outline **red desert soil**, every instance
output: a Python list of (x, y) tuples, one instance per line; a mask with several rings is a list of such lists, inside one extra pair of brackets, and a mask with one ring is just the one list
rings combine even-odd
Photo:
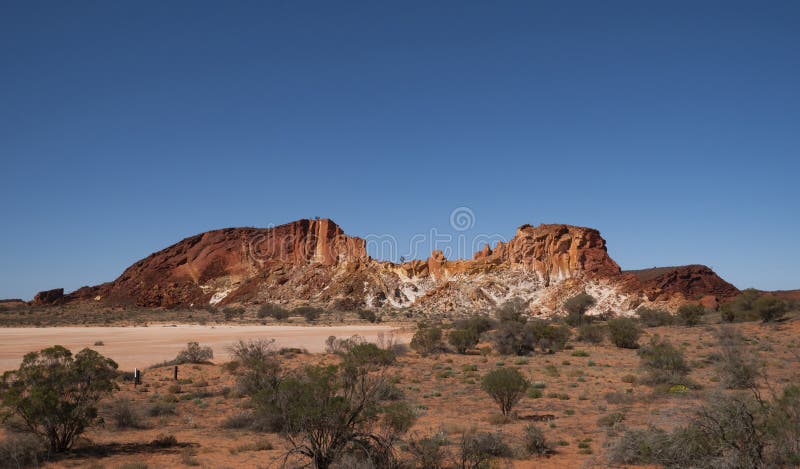
[[(324, 351), (324, 340), (329, 336), (346, 337), (358, 334), (374, 342), (380, 333), (393, 334), (398, 341), (408, 343), (409, 333), (395, 333), (396, 327), (381, 325), (311, 326), (263, 326), (255, 325), (245, 326), (223, 325), (151, 325), (147, 327), (96, 327), (0, 328), (0, 372), (17, 367), (25, 353), (38, 350), (57, 344), (76, 352), (85, 347), (93, 348), (117, 362), (122, 370), (131, 370), (135, 367), (142, 368), (171, 359), (190, 341), (196, 341), (212, 347), (217, 361), (224, 361), (228, 358), (227, 347), (235, 341), (245, 338), (274, 338), (278, 347), (291, 347), (305, 349), (312, 353)], [(103, 346), (93, 346), (98, 341), (103, 341)]]
[[(521, 446), (523, 429), (536, 416), (553, 415), (552, 421), (536, 423), (555, 446), (557, 453), (548, 458), (521, 457), (507, 462), (515, 468), (555, 468), (610, 467), (605, 458), (607, 444), (614, 436), (600, 419), (614, 413), (622, 414), (627, 428), (637, 428), (653, 424), (667, 428), (684, 423), (706, 393), (720, 387), (711, 356), (718, 350), (714, 324), (694, 327), (674, 326), (646, 329), (641, 344), (657, 333), (683, 348), (692, 369), (689, 377), (703, 388), (682, 394), (662, 394), (637, 381), (642, 376), (636, 351), (617, 348), (609, 344), (591, 345), (573, 341), (574, 350), (523, 357), (442, 354), (425, 358), (409, 351), (390, 370), (409, 402), (419, 410), (419, 418), (408, 436), (447, 432), (451, 442), (457, 442), (461, 433), (473, 427), (481, 431), (501, 432), (505, 441), (515, 449)], [(148, 468), (183, 467), (189, 464), (212, 468), (243, 468), (276, 467), (286, 445), (278, 435), (223, 427), (222, 421), (247, 409), (248, 400), (230, 392), (235, 386), (235, 376), (220, 366), (226, 358), (218, 356), (214, 365), (182, 365), (183, 383), (178, 390), (171, 379), (171, 366), (145, 370), (140, 388), (124, 382), (116, 397), (127, 397), (143, 410), (158, 402), (175, 402), (175, 415), (144, 417), (145, 429), (117, 430), (105, 410), (106, 425), (90, 428), (77, 452), (44, 467), (90, 467), (116, 469), (128, 463), (145, 462)], [(144, 329), (69, 328), (33, 330), (39, 342), (68, 344), (68, 339), (85, 346), (100, 338), (107, 342), (102, 351), (125, 363), (172, 359), (181, 343), (191, 339), (218, 344), (243, 336), (244, 331), (256, 331), (252, 335), (299, 338), (307, 349), (320, 351), (323, 341), (334, 329), (301, 328), (308, 334), (281, 336), (288, 328), (171, 328), (151, 327)], [(733, 326), (749, 339), (746, 346), (764, 360), (770, 381), (777, 390), (796, 382), (800, 365), (799, 342), (800, 322), (797, 318), (778, 324), (742, 323)], [(497, 423), (498, 408), (480, 389), (480, 377), (500, 366), (515, 367), (543, 386), (541, 398), (525, 397), (515, 409), (519, 418), (503, 425)], [(336, 356), (319, 353), (282, 356), (282, 367), (291, 369), (311, 363), (336, 363)], [(146, 446), (161, 433), (175, 435), (180, 446), (159, 449)], [(17, 353), (39, 347), (16, 335)], [(150, 347), (143, 341), (163, 338), (168, 344)], [(346, 332), (375, 333), (379, 328), (361, 329), (348, 328)], [(119, 345), (119, 340), (133, 340), (138, 333), (141, 341)], [(10, 352), (3, 337), (4, 357)], [(77, 335), (67, 334), (74, 330), (82, 331)]]

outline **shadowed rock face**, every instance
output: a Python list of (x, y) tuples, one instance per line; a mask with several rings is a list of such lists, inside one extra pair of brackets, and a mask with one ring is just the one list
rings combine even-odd
[(374, 260), (367, 255), (365, 240), (347, 235), (331, 219), (300, 220), (272, 228), (233, 228), (211, 231), (187, 238), (132, 265), (113, 282), (79, 289), (66, 297), (68, 301), (91, 300), (114, 304), (132, 304), (151, 307), (170, 307), (209, 304), (279, 302), (346, 303), (352, 307), (371, 306), (416, 307), (442, 311), (491, 307), (514, 296), (521, 296), (539, 304), (543, 312), (553, 311), (566, 296), (588, 289), (603, 298), (598, 308), (630, 308), (661, 295), (663, 300), (676, 292), (689, 297), (711, 295), (728, 295), (735, 289), (714, 274), (689, 266), (688, 274), (664, 272), (658, 275), (624, 274), (607, 253), (605, 241), (595, 229), (557, 224), (519, 227), (514, 237), (506, 243), (485, 247), (468, 260), (447, 260), (441, 251), (434, 251), (427, 261), (416, 260), (399, 264)]
[(740, 293), (736, 287), (722, 279), (709, 267), (702, 265), (689, 265), (685, 266), (670, 267), (625, 271), (636, 277), (641, 284), (637, 286), (651, 301), (676, 294), (681, 294), (691, 300), (700, 300), (708, 296), (712, 296), (719, 300), (730, 298)]

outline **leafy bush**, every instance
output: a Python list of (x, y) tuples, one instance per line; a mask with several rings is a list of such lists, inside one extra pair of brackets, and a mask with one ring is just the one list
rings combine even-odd
[(482, 315), (478, 315), (470, 318), (456, 321), (454, 325), (456, 329), (474, 330), (477, 335), (481, 334), (492, 329), (494, 325), (491, 319)]
[(571, 334), (569, 328), (556, 325), (549, 321), (543, 320), (532, 320), (523, 326), (518, 322), (506, 321), (499, 324), (491, 336), (494, 347), (502, 355), (525, 355), (535, 350), (537, 346), (544, 352), (549, 351), (558, 351), (563, 349)]
[(606, 335), (606, 328), (598, 324), (581, 324), (577, 330), (577, 340), (583, 342), (597, 344), (602, 343)]
[[(307, 457), (316, 468), (328, 468), (345, 454), (356, 455), (381, 468), (394, 458), (391, 448), (398, 436), (410, 427), (407, 417), (412, 414), (405, 412), (405, 418), (387, 418), (381, 421), (380, 416), (388, 412), (398, 415), (397, 403), (384, 403), (386, 382), (381, 373), (371, 373), (373, 364), (361, 367), (357, 361), (349, 366), (308, 366), (289, 375), (279, 376), (277, 385), (274, 389), (264, 388), (254, 396), (252, 401), (257, 417), (269, 419), (270, 429), (282, 435), (288, 443), (290, 454)], [(376, 428), (380, 420), (383, 424), (380, 433)]]
[(359, 309), (357, 312), (358, 316), (361, 320), (365, 320), (371, 323), (377, 322), (378, 318), (375, 312), (371, 310), (365, 309)]
[(700, 304), (685, 304), (678, 307), (677, 315), (685, 325), (691, 327), (699, 324), (705, 312), (705, 307)]
[(616, 318), (608, 321), (608, 327), (612, 343), (618, 347), (623, 348), (635, 349), (639, 347), (638, 341), (641, 334), (641, 328), (636, 320), (629, 318)]
[(765, 323), (777, 320), (783, 317), (788, 310), (786, 302), (778, 298), (771, 295), (763, 295), (753, 303), (753, 308)]
[(229, 307), (231, 306), (223, 308), (223, 315), (226, 321), (229, 321), (235, 318), (243, 319), (245, 312), (245, 307)]
[(477, 433), (473, 431), (468, 431), (463, 434), (459, 444), (459, 456), (458, 467), (465, 469), (481, 469), (491, 467), (491, 463), (494, 459), (499, 458), (511, 457), (513, 454), (511, 448), (504, 442), (501, 434), (484, 432), (482, 433)]
[(188, 342), (186, 348), (179, 353), (174, 360), (174, 364), (208, 364), (213, 357), (213, 352), (212, 348), (207, 346), (201, 347), (198, 342)]
[(492, 344), (497, 352), (503, 355), (525, 355), (532, 351), (534, 346), (525, 332), (525, 328), (521, 326), (519, 322), (511, 321), (504, 321), (499, 323), (495, 330), (491, 335)]
[(564, 310), (568, 313), (565, 319), (566, 323), (572, 326), (578, 326), (587, 322), (591, 322), (591, 318), (587, 317), (585, 314), (587, 310), (596, 304), (595, 298), (584, 292), (567, 299), (563, 305)]
[(411, 438), (408, 442), (406, 449), (412, 456), (412, 464), (414, 468), (429, 469), (444, 469), (447, 467), (446, 462), (448, 454), (446, 448), (448, 442), (446, 436), (440, 432), (431, 436)]
[(563, 350), (571, 335), (571, 330), (567, 327), (556, 325), (549, 321), (541, 320), (531, 320), (525, 327), (526, 340), (534, 346), (539, 345), (541, 352), (552, 351), (550, 352)]
[(243, 395), (252, 395), (265, 388), (274, 389), (277, 385), (277, 381), (280, 368), (280, 363), (276, 357), (275, 343), (274, 339), (255, 339), (247, 341), (240, 340), (229, 348), (230, 355), (240, 364), (241, 372), (238, 377), (237, 382), (239, 390)]
[(17, 434), (7, 434), (3, 440), (0, 440), (0, 460), (5, 467), (18, 469), (26, 467), (39, 467), (40, 463), (43, 459), (42, 455), (43, 451), (41, 440), (33, 435)]
[(524, 299), (515, 297), (510, 299), (498, 307), (495, 312), (497, 319), (502, 322), (512, 321), (513, 322), (524, 322), (525, 320), (524, 316), (529, 312), (528, 302)]
[(674, 321), (674, 317), (667, 311), (660, 309), (655, 309), (644, 307), (639, 307), (636, 312), (641, 322), (647, 327), (655, 327), (672, 325)]
[(720, 306), (720, 311), (721, 319), (725, 322), (730, 322), (753, 321), (761, 317), (754, 307), (754, 303), (763, 295), (755, 289), (746, 289), (738, 296), (731, 301)]
[(69, 350), (61, 346), (55, 346), (36, 352), (28, 353), (17, 370), (5, 372), (0, 383), (0, 402), (6, 410), (5, 419), (12, 415), (21, 421), (19, 430), (36, 435), (47, 441), (51, 452), (62, 452), (71, 448), (75, 441), (97, 418), (97, 404), (102, 397), (112, 393), (116, 388), (115, 382), (117, 363), (90, 349), (83, 349), (73, 357)]
[(177, 413), (175, 403), (173, 402), (161, 401), (163, 402), (156, 402), (150, 405), (147, 410), (147, 414), (152, 417), (158, 417), (170, 415), (174, 415)]
[(312, 322), (316, 321), (319, 317), (322, 311), (320, 309), (310, 306), (302, 306), (293, 310), (293, 314), (296, 315), (303, 316), (307, 322)]
[(468, 350), (476, 346), (478, 342), (478, 336), (474, 330), (470, 329), (454, 329), (448, 335), (448, 342), (458, 353), (463, 354)]
[(681, 385), (687, 382), (686, 377), (690, 370), (688, 365), (685, 360), (683, 352), (665, 339), (661, 340), (659, 336), (654, 336), (647, 345), (641, 348), (638, 352), (641, 361), (641, 365), (647, 374), (644, 379), (645, 384), (656, 385), (666, 384), (667, 385)]
[(742, 335), (730, 327), (721, 327), (717, 332), (720, 348), (720, 352), (717, 367), (723, 386), (729, 389), (755, 389), (757, 377), (762, 376), (761, 365), (756, 357), (748, 348)]
[(553, 452), (552, 446), (547, 441), (543, 432), (539, 427), (532, 425), (526, 425), (523, 436), (524, 448), (529, 455), (545, 455)]
[(410, 343), (411, 348), (423, 356), (441, 350), (442, 346), (441, 341), (442, 333), (441, 328), (429, 326), (421, 322)]
[(289, 318), (290, 314), (288, 310), (278, 305), (268, 303), (260, 306), (257, 313), (257, 317), (260, 319), (264, 319), (270, 317), (276, 320), (285, 320)]
[(108, 408), (108, 411), (110, 418), (118, 429), (125, 429), (134, 428), (132, 429), (144, 428), (141, 411), (127, 398), (119, 398), (111, 403)]
[(503, 415), (507, 416), (512, 409), (524, 395), (530, 384), (520, 372), (514, 368), (500, 368), (487, 373), (483, 378), (481, 382), (481, 388), (498, 404)]

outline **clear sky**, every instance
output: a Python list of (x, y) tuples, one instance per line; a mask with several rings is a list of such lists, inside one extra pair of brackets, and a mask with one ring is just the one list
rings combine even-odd
[[(406, 246), (416, 233), (495, 234), (509, 238), (521, 223), (565, 223), (597, 227), (608, 241), (609, 252), (624, 269), (704, 262), (740, 288), (800, 289), (800, 1), (681, 1), (453, 2), (217, 1), (20, 1), (0, 3), (0, 297), (30, 298), (38, 290), (60, 287), (68, 289), (115, 279), (127, 265), (182, 238), (210, 229), (232, 226), (265, 226), (316, 216), (332, 218), (352, 235), (392, 234)], [(459, 206), (474, 212), (474, 226), (466, 232), (453, 232), (448, 217)]]

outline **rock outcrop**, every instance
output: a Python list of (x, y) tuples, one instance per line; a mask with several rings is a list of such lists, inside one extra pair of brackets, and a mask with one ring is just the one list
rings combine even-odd
[[(271, 228), (233, 228), (211, 231), (187, 238), (132, 265), (116, 280), (99, 286), (82, 288), (65, 297), (66, 301), (99, 301), (111, 304), (133, 304), (150, 307), (172, 307), (209, 304), (281, 302), (303, 302), (354, 307), (409, 307), (432, 311), (470, 310), (488, 308), (516, 296), (531, 300), (533, 313), (547, 314), (559, 308), (565, 298), (580, 291), (588, 291), (598, 299), (597, 311), (629, 309), (648, 302), (673, 300), (678, 293), (687, 299), (728, 296), (737, 291), (704, 266), (690, 266), (655, 272), (641, 271), (623, 273), (607, 252), (605, 241), (596, 229), (559, 224), (522, 225), (508, 242), (481, 248), (471, 259), (448, 260), (442, 251), (434, 251), (427, 260), (415, 260), (398, 264), (370, 259), (364, 239), (348, 236), (331, 219), (301, 220)], [(44, 305), (49, 297), (37, 297)]]
[(64, 298), (64, 288), (58, 288), (39, 292), (36, 294), (32, 302), (33, 305), (40, 306), (51, 305), (55, 304)]

